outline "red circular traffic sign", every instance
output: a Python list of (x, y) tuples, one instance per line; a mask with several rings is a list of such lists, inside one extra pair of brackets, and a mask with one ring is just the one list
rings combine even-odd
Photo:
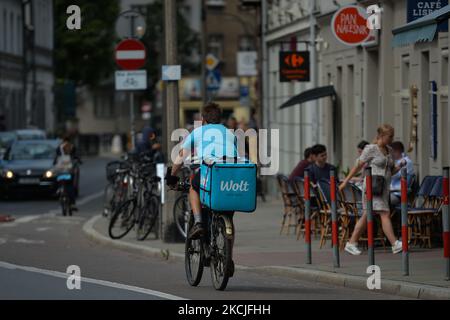
[(333, 16), (332, 21), (332, 31), (337, 40), (344, 44), (354, 46), (361, 44), (366, 41), (370, 36), (370, 30), (367, 26), (367, 15), (365, 10), (361, 7), (354, 5), (351, 5), (340, 8)]
[(146, 62), (146, 49), (142, 42), (134, 39), (127, 39), (122, 41), (116, 46), (115, 53), (115, 58), (116, 62), (122, 69), (127, 70), (135, 70), (140, 68), (144, 66)]

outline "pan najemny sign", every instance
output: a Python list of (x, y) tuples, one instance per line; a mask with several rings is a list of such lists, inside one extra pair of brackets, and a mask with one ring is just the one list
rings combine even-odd
[(280, 53), (280, 82), (301, 81), (305, 82), (310, 81), (310, 68), (309, 51), (285, 51)]

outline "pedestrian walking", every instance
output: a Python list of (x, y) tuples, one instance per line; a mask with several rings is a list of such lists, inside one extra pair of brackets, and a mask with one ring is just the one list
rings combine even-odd
[[(378, 128), (376, 138), (373, 144), (370, 144), (365, 147), (360, 157), (357, 165), (353, 167), (348, 175), (340, 186), (340, 190), (343, 190), (353, 176), (358, 172), (366, 165), (372, 167), (373, 203), (373, 212), (380, 215), (384, 235), (385, 234), (392, 246), (392, 252), (395, 254), (402, 251), (402, 242), (397, 239), (394, 233), (390, 216), (389, 203), (389, 199), (391, 176), (399, 171), (404, 164), (404, 161), (398, 166), (395, 165), (392, 155), (392, 150), (389, 145), (391, 144), (394, 136), (394, 129), (391, 125), (385, 124)], [(367, 224), (367, 212), (364, 211), (362, 218), (358, 220), (351, 238), (347, 243), (344, 250), (353, 255), (358, 255), (362, 253), (357, 246), (360, 237)], [(366, 208), (365, 201), (365, 197), (363, 197), (363, 208)], [(363, 187), (365, 194), (365, 183)]]

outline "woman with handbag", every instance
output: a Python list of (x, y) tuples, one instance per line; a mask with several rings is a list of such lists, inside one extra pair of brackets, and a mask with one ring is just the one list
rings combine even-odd
[[(394, 129), (391, 125), (385, 124), (378, 128), (376, 137), (374, 143), (366, 146), (361, 155), (358, 162), (348, 175), (338, 189), (343, 190), (351, 178), (365, 166), (370, 166), (372, 169), (373, 212), (380, 215), (383, 231), (392, 246), (392, 252), (395, 254), (401, 252), (402, 248), (402, 243), (395, 237), (390, 217), (389, 200), (391, 176), (399, 171), (404, 164), (403, 162), (396, 168), (392, 155), (392, 149), (388, 146), (392, 143), (394, 136)], [(365, 209), (362, 217), (358, 220), (351, 238), (347, 243), (344, 250), (353, 255), (358, 255), (362, 252), (357, 248), (358, 241), (366, 225), (367, 219)], [(363, 197), (363, 208), (365, 208), (365, 197)], [(365, 194), (365, 182), (364, 180), (363, 194)]]

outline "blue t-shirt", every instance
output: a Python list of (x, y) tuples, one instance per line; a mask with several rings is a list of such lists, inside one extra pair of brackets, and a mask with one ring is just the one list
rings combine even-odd
[(198, 157), (202, 159), (221, 158), (225, 155), (227, 157), (237, 157), (237, 150), (235, 144), (235, 135), (222, 124), (207, 124), (193, 130), (186, 138), (183, 144), (183, 149), (191, 150), (192, 145), (194, 147)]

